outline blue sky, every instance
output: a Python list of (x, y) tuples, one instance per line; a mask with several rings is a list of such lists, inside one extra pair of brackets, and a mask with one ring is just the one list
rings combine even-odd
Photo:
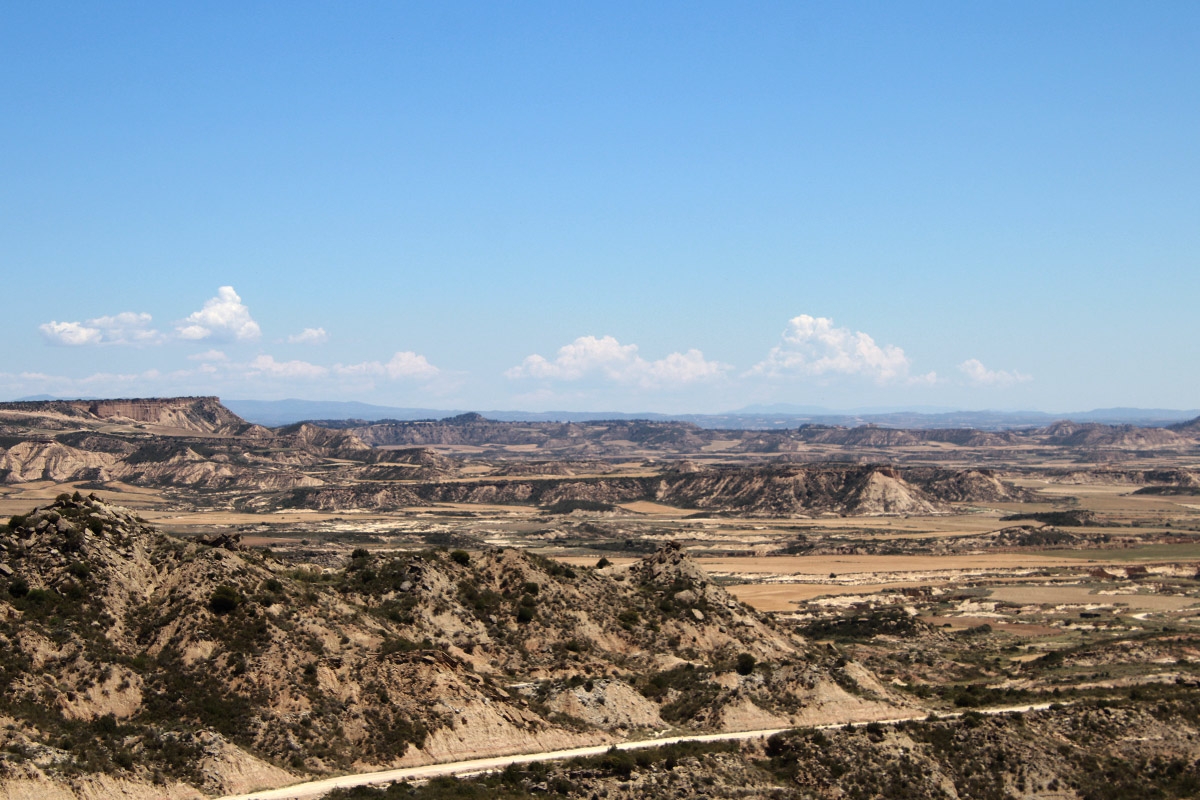
[(242, 399), (338, 399), (423, 407), (713, 412), (754, 404), (1074, 410), (1110, 406), (1197, 408), (1200, 365), (1200, 5), (1188, 3), (229, 3), (0, 3), (0, 251), (7, 323), (0, 344), (0, 397), (213, 394)]

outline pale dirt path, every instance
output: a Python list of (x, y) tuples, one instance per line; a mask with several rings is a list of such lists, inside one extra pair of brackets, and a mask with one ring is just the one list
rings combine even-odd
[[(614, 747), (619, 750), (643, 749), (684, 742), (738, 741), (769, 737), (795, 728), (776, 728), (739, 732), (668, 737), (537, 753), (511, 755), (444, 763), (327, 778), (275, 789), (266, 789), (245, 794), (225, 796), (217, 800), (303, 800), (320, 797), (334, 789), (386, 784), (404, 780), (423, 780), (450, 775), (462, 776), (501, 770), (509, 765), (601, 755)], [(1014, 712), (1024, 712), (1049, 708), (1049, 703), (976, 710), (978, 713), (991, 715)], [(880, 725), (926, 719), (926, 716), (916, 715), (877, 721)], [(811, 727), (826, 729), (842, 727), (845, 723), (829, 723)], [(941, 719), (960, 717), (961, 713), (938, 714)]]

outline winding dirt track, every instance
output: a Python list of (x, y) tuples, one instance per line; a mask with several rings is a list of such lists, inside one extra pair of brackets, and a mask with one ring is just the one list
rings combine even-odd
[[(768, 737), (793, 728), (777, 728), (739, 732), (669, 737), (536, 753), (502, 756), (436, 764), (327, 778), (275, 789), (266, 789), (246, 794), (225, 796), (217, 800), (302, 800), (319, 797), (335, 789), (371, 785), (381, 785), (410, 780), (420, 781), (448, 775), (462, 776), (500, 770), (510, 765), (601, 755), (613, 747), (619, 750), (631, 750), (649, 748), (682, 742), (701, 742), (734, 741)], [(977, 710), (983, 714), (997, 714), (1047, 709), (1050, 703)], [(924, 715), (879, 720), (880, 725), (925, 719)], [(828, 729), (839, 727), (847, 723), (830, 723), (814, 727)], [(940, 714), (940, 718), (959, 717), (960, 713)]]

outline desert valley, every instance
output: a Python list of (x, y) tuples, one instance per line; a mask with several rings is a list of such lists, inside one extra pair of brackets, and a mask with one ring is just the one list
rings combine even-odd
[[(0, 653), (0, 797), (162, 797), (287, 796), (376, 797), (1190, 797), (1200, 788), (1200, 420), (1162, 428), (1064, 423), (1009, 431), (807, 427), (778, 430), (708, 430), (677, 422), (496, 423), (474, 414), (419, 422), (331, 420), (268, 428), (244, 422), (213, 398), (0, 403)], [(479, 777), (436, 777), (375, 787), (304, 789), (314, 779), (591, 747), (600, 754), (496, 766)], [(666, 747), (620, 750), (613, 745), (680, 738)], [(762, 731), (743, 740), (695, 736)]]

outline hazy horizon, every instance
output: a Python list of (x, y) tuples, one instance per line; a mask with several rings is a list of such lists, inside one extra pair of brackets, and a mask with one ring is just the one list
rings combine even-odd
[[(217, 397), (224, 405), (250, 421), (266, 424), (285, 424), (306, 419), (320, 419), (322, 413), (330, 414), (329, 418), (350, 419), (355, 411), (381, 419), (389, 413), (399, 413), (403, 419), (440, 418), (466, 413), (499, 415), (497, 419), (550, 418), (560, 414), (562, 419), (653, 418), (759, 418), (768, 417), (829, 419), (861, 417), (865, 419), (908, 416), (933, 419), (940, 417), (1006, 417), (1016, 421), (1022, 418), (1073, 419), (1088, 421), (1160, 423), (1189, 420), (1200, 414), (1200, 409), (1115, 407), (1044, 410), (1027, 408), (965, 408), (917, 406), (903, 407), (884, 406), (839, 408), (809, 406), (781, 403), (765, 406), (747, 406), (714, 412), (663, 412), (648, 408), (632, 411), (597, 408), (580, 410), (520, 408), (390, 406), (357, 401), (315, 400), (295, 398), (269, 400)], [(122, 400), (136, 398), (108, 396), (59, 396), (42, 394), (10, 398), (0, 402), (32, 402)], [(313, 409), (312, 414), (299, 409)]]

